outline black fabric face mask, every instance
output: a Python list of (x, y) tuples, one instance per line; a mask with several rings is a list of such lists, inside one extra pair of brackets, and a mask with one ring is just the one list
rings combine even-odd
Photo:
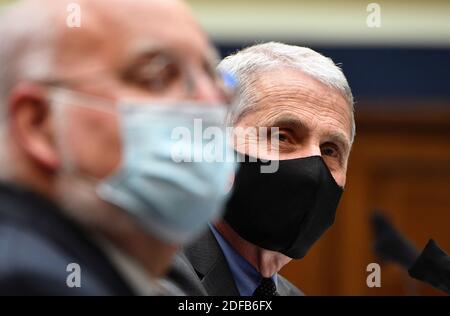
[(261, 166), (268, 165), (272, 162), (253, 161), (249, 161), (249, 156), (245, 156), (245, 161), (240, 162), (240, 168), (236, 175), (233, 192), (227, 204), (224, 219), (241, 237), (256, 245), (269, 250), (280, 252), (292, 258), (303, 258), (311, 247), (334, 222), (336, 211), (343, 189), (335, 181), (321, 156), (313, 156), (304, 158), (285, 160), (279, 160), (278, 170), (274, 173), (261, 173)]

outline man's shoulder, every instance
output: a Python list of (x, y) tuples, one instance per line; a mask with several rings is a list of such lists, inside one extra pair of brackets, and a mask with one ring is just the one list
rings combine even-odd
[(68, 275), (67, 268), (68, 264), (72, 263), (73, 259), (58, 247), (41, 235), (17, 223), (0, 223), (0, 294), (5, 295), (66, 295), (70, 293), (66, 282)]
[[(51, 218), (46, 218), (33, 224), (33, 215), (28, 216), (25, 212), (19, 217), (2, 212), (0, 219), (0, 294), (7, 295), (106, 295), (115, 294), (111, 290), (126, 294), (127, 292), (120, 279), (112, 268), (94, 245), (89, 242), (79, 231), (74, 231), (70, 225), (66, 225), (64, 221), (55, 221)], [(78, 277), (81, 281), (81, 287), (72, 286), (71, 280)], [(54, 225), (60, 225), (57, 229)], [(72, 274), (79, 272), (79, 275)]]
[(304, 293), (289, 281), (287, 279), (280, 275), (278, 275), (278, 292), (279, 292), (281, 296), (304, 296)]

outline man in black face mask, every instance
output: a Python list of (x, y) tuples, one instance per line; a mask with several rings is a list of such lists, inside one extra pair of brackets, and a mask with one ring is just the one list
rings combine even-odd
[[(218, 68), (233, 74), (237, 78), (240, 92), (238, 101), (229, 114), (229, 123), (244, 132), (237, 133), (235, 149), (246, 161), (239, 163), (240, 168), (234, 181), (233, 192), (228, 203), (223, 220), (210, 225), (210, 230), (185, 250), (181, 258), (190, 263), (195, 273), (189, 276), (192, 294), (256, 296), (261, 295), (302, 295), (297, 288), (276, 273), (293, 258), (303, 258), (311, 247), (334, 222), (337, 206), (345, 184), (348, 159), (355, 131), (353, 112), (353, 97), (345, 77), (339, 68), (329, 59), (310, 49), (273, 42), (253, 46), (224, 59)], [(275, 128), (277, 146), (269, 142), (267, 137), (261, 137), (261, 131), (250, 132), (264, 126), (269, 132)], [(171, 275), (180, 284), (189, 283), (179, 275)], [(259, 159), (270, 160), (265, 163)]]

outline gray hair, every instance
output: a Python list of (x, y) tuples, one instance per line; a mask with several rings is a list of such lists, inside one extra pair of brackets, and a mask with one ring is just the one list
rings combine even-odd
[(14, 85), (23, 80), (37, 80), (46, 79), (51, 76), (53, 53), (55, 37), (55, 30), (50, 13), (43, 9), (39, 1), (29, 2), (24, 1), (14, 4), (0, 13), (0, 37), (1, 41), (0, 48), (0, 126), (6, 119), (6, 105), (9, 94)]
[(223, 59), (218, 67), (220, 71), (225, 71), (235, 76), (238, 82), (238, 99), (235, 104), (229, 112), (228, 123), (233, 125), (237, 123), (239, 119), (256, 105), (254, 86), (258, 73), (283, 67), (288, 67), (300, 70), (315, 79), (329, 87), (337, 91), (344, 97), (350, 107), (352, 127), (351, 136), (352, 143), (355, 134), (354, 109), (354, 101), (352, 93), (348, 83), (342, 71), (332, 60), (309, 48), (290, 45), (274, 42), (267, 43), (259, 44), (244, 49)]

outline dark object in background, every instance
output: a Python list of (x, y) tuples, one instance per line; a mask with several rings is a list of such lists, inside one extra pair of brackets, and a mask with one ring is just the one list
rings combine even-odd
[(416, 249), (389, 221), (380, 211), (374, 211), (371, 219), (375, 234), (375, 253), (381, 260), (388, 261), (398, 264), (408, 271), (409, 275), (413, 278), (429, 284), (438, 289), (450, 294), (450, 257), (442, 250), (441, 250), (433, 239), (429, 241), (420, 255)]
[(398, 264), (407, 269), (411, 266), (419, 255), (418, 250), (398, 231), (396, 229), (382, 213), (378, 211), (374, 211), (372, 217), (372, 223), (375, 234), (375, 252), (378, 257), (384, 261), (390, 261)]
[(449, 294), (450, 294), (450, 256), (442, 250), (439, 247), (433, 239), (431, 239), (426, 246), (416, 261), (408, 271), (410, 276), (414, 278), (430, 284), (435, 287)]

